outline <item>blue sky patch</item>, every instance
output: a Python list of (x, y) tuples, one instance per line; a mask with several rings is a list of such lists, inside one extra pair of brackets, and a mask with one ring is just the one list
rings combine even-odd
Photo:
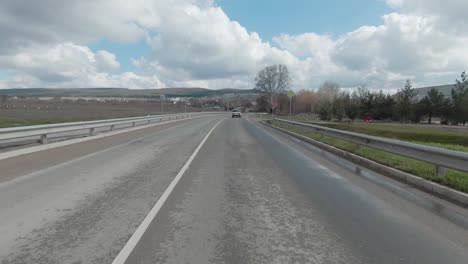
[(101, 50), (105, 50), (114, 54), (117, 60), (121, 65), (119, 72), (125, 72), (129, 71), (136, 72), (139, 70), (132, 64), (131, 59), (138, 59), (143, 56), (147, 55), (151, 50), (151, 49), (143, 39), (137, 43), (129, 44), (125, 44), (113, 43), (106, 40), (102, 40), (88, 46), (95, 52)]
[(0, 80), (5, 80), (9, 78), (10, 76), (8, 72), (1, 70), (0, 71)]
[(314, 32), (320, 34), (329, 34), (334, 37), (354, 30), (363, 25), (378, 25), (382, 24), (382, 16), (391, 12), (393, 10), (382, 0), (354, 0), (350, 1), (336, 0), (293, 0), (283, 1), (261, 0), (217, 0), (216, 4), (221, 7), (228, 16), (233, 20), (237, 21), (249, 31), (254, 31), (258, 33), (263, 40), (268, 41), (282, 33), (294, 35), (310, 32)]

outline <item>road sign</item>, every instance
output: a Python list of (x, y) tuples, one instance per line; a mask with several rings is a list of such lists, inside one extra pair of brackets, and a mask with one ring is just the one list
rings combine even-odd
[(295, 94), (291, 89), (287, 94), (287, 96), (290, 98), (288, 99), (292, 99), (295, 95)]
[(160, 95), (160, 99), (162, 100), (165, 100), (165, 95)]

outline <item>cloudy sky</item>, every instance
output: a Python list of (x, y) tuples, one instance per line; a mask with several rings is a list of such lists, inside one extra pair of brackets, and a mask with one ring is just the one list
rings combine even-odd
[(272, 64), (286, 64), (290, 70), (294, 89), (314, 89), (326, 80), (336, 81), (343, 87), (365, 86), (372, 89), (393, 90), (403, 85), (405, 79), (410, 79), (418, 86), (452, 83), (468, 65), (468, 1), (464, 0), (294, 0), (284, 1), (262, 0), (78, 0), (74, 1), (52, 0), (1, 0), (0, 8), (0, 88), (35, 87), (125, 87), (135, 89), (170, 87), (252, 88), (254, 76), (259, 69)]

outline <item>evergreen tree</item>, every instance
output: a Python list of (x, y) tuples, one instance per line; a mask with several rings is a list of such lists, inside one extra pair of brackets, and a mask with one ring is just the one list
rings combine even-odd
[(452, 115), (451, 119), (453, 123), (457, 124), (461, 123), (461, 124), (465, 125), (468, 120), (468, 77), (465, 71), (461, 75), (461, 80), (456, 79), (456, 86), (451, 92)]
[(411, 119), (413, 111), (414, 111), (413, 107), (415, 102), (414, 103), (414, 98), (416, 94), (415, 90), (412, 87), (411, 81), (407, 80), (404, 88), (399, 91), (397, 95), (397, 102), (396, 107), (399, 117), (401, 121), (407, 121)]

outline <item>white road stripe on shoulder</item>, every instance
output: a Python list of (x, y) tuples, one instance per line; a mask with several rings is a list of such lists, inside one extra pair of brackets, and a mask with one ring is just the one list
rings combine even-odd
[(112, 264), (124, 264), (133, 250), (136, 246), (144, 234), (147, 229), (158, 213), (179, 181), (194, 159), (209, 137), (215, 129), (224, 119), (223, 119), (214, 125), (214, 126), (207, 134), (192, 154), (176, 176), (144, 219), (137, 229), (130, 238), (114, 260), (113, 260)]
[(0, 153), (0, 160), (3, 160), (15, 157), (29, 154), (37, 152), (66, 146), (79, 143), (98, 139), (116, 135), (129, 132), (162, 125), (183, 121), (190, 120), (194, 119), (209, 116), (207, 115), (202, 115), (193, 117), (175, 120), (170, 121), (166, 121), (133, 127), (120, 129), (115, 131), (103, 133), (98, 135), (74, 138), (62, 141), (41, 145), (29, 147), (22, 148), (15, 150)]

